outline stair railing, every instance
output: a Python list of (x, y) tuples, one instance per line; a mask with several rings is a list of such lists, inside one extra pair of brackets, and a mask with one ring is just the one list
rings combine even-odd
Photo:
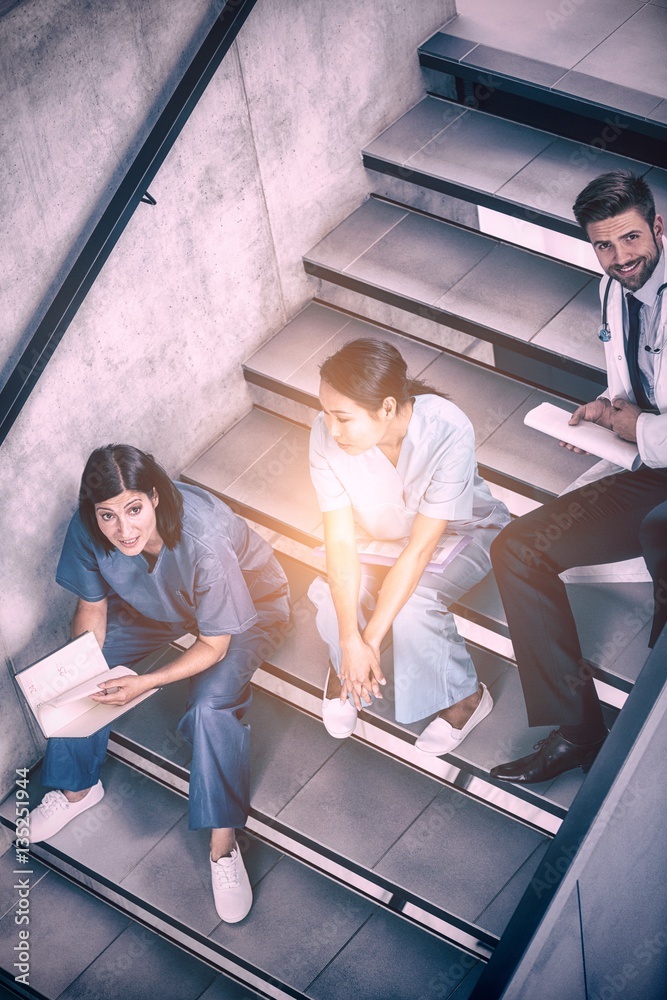
[(110, 202), (54, 296), (51, 303), (0, 393), (0, 445), (3, 443), (79, 308), (140, 202), (154, 203), (147, 189), (175, 142), (193, 110), (235, 39), (257, 0), (228, 0), (225, 4), (126, 173)]

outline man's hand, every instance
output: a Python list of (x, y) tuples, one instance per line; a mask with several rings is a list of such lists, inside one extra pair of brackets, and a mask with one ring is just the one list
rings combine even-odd
[(367, 702), (371, 702), (371, 694), (381, 700), (380, 685), (386, 683), (380, 665), (380, 656), (379, 651), (364, 641), (360, 634), (342, 645), (342, 658), (340, 675), (341, 683), (341, 703), (345, 702), (350, 693), (357, 708), (361, 709), (363, 700)]
[[(569, 426), (575, 426), (583, 420), (596, 423), (607, 428), (611, 428), (611, 402), (605, 397), (590, 402), (579, 406), (574, 412), (568, 422)], [(560, 446), (578, 454), (590, 454), (573, 445), (560, 441)]]
[(632, 442), (637, 442), (637, 420), (642, 411), (639, 407), (621, 398), (615, 398), (612, 402), (610, 423), (611, 429), (623, 439)]
[(100, 683), (100, 694), (90, 696), (98, 703), (122, 706), (128, 703), (146, 691), (156, 686), (149, 673), (148, 675), (126, 676), (107, 682)]

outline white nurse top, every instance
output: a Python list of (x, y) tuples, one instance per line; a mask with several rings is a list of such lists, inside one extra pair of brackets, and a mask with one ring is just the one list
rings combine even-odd
[(417, 513), (449, 521), (447, 533), (466, 535), (485, 527), (501, 527), (510, 521), (509, 512), (503, 503), (492, 496), (486, 484), (478, 474), (474, 451), (474, 432), (468, 417), (452, 402), (434, 394), (415, 396), (413, 410), (395, 467), (377, 445), (358, 455), (350, 455), (338, 447), (326, 426), (322, 412), (315, 418), (310, 437), (310, 470), (321, 511), (325, 512), (352, 506), (355, 523), (375, 540), (394, 540), (408, 537)]

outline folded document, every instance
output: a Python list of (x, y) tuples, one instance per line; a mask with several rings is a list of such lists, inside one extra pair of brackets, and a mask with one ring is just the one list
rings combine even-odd
[[(375, 540), (357, 539), (357, 552), (360, 563), (375, 565), (392, 566), (408, 543), (407, 539), (381, 541)], [(427, 565), (425, 571), (438, 573), (443, 571), (446, 566), (464, 549), (471, 540), (470, 536), (447, 535), (438, 545), (434, 551), (431, 560)], [(325, 555), (325, 548), (321, 546), (314, 550), (316, 555)]]
[(148, 691), (123, 706), (102, 704), (92, 700), (91, 695), (100, 693), (99, 684), (137, 673), (126, 666), (109, 668), (93, 633), (87, 632), (17, 674), (16, 679), (45, 737), (86, 737), (109, 725), (119, 717), (154, 693), (157, 688)]
[(608, 461), (630, 471), (638, 468), (641, 462), (636, 444), (622, 440), (614, 431), (583, 419), (578, 425), (570, 426), (568, 422), (573, 413), (547, 402), (543, 402), (525, 415), (524, 421), (526, 425)]

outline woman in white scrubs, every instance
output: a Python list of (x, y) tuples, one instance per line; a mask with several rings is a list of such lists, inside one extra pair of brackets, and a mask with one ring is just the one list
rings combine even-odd
[[(380, 664), (380, 647), (386, 635), (392, 630), (396, 721), (407, 725), (438, 713), (415, 743), (423, 752), (438, 755), (452, 751), (492, 709), (492, 697), (479, 678), (448, 607), (489, 572), (489, 545), (510, 518), (505, 505), (494, 498), (476, 470), (473, 427), (463, 411), (422, 382), (410, 379), (402, 356), (390, 343), (362, 338), (347, 344), (321, 365), (320, 401), (323, 409), (314, 422), (310, 440), (310, 469), (323, 517), (328, 581), (317, 577), (308, 593), (317, 609), (317, 627), (329, 650), (331, 665), (323, 702), (323, 721), (330, 735), (345, 739), (355, 728), (358, 710), (381, 696), (385, 681)], [(360, 564), (357, 553), (358, 537), (403, 541), (406, 545), (390, 569)], [(469, 535), (468, 545), (441, 571), (426, 569), (443, 534)]]

